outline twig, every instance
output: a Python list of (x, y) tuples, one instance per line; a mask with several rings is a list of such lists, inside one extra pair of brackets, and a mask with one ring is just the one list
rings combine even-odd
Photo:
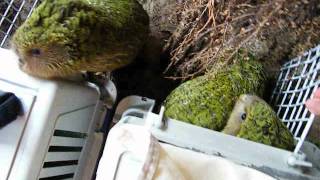
[(225, 62), (224, 64), (228, 64), (229, 62), (233, 57), (237, 52), (238, 54), (238, 52), (242, 46), (250, 40), (259, 33), (263, 26), (269, 21), (272, 16), (282, 8), (283, 2), (281, 2), (274, 10), (270, 12), (264, 20), (260, 23), (259, 24), (256, 30), (251, 34), (244, 40), (242, 41), (229, 57)]

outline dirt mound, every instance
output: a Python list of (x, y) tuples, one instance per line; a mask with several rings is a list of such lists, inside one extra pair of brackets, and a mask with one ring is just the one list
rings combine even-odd
[(316, 45), (320, 39), (320, 6), (317, 0), (293, 0), (289, 1), (279, 0), (189, 0), (177, 5), (176, 12), (173, 16), (178, 19), (181, 19), (177, 28), (166, 44), (165, 50), (169, 52), (171, 56), (171, 63), (168, 69), (170, 74), (177, 78), (189, 79), (209, 71), (214, 71), (233, 62), (234, 56), (239, 50), (246, 51), (263, 62), (271, 77), (274, 77), (280, 66), (283, 62), (303, 51)]

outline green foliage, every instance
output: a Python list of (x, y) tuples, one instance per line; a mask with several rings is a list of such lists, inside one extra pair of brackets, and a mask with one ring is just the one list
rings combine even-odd
[(229, 69), (224, 69), (214, 74), (209, 73), (207, 74), (188, 81), (182, 84), (171, 93), (166, 99), (165, 104), (166, 109), (165, 114), (168, 117), (190, 123), (199, 126), (219, 131), (225, 126), (229, 116), (238, 97), (242, 94), (261, 94), (264, 88), (265, 76), (261, 65), (257, 62), (253, 60), (245, 60), (242, 56), (238, 63), (233, 65)]
[(293, 136), (286, 126), (282, 123), (273, 110), (266, 102), (262, 101), (258, 101), (249, 106), (246, 110), (247, 116), (243, 123), (241, 125), (240, 131), (237, 136), (243, 138), (253, 141), (276, 147), (289, 150), (294, 150), (294, 141)]

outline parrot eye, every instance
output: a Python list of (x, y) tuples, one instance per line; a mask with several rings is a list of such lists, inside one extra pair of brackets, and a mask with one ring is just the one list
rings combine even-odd
[(241, 115), (241, 119), (244, 120), (246, 119), (246, 113), (244, 113)]
[(31, 49), (30, 51), (32, 55), (37, 56), (39, 56), (41, 53), (40, 49), (34, 48), (36, 49)]

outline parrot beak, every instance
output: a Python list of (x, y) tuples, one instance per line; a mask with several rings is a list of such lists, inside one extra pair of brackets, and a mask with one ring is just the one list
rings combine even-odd
[(240, 96), (239, 99), (240, 101), (245, 102), (251, 102), (248, 104), (251, 104), (260, 100), (260, 98), (254, 95), (246, 94), (244, 94)]
[(239, 99), (240, 101), (245, 102), (249, 100), (247, 99), (249, 99), (251, 95), (244, 94), (240, 96)]

